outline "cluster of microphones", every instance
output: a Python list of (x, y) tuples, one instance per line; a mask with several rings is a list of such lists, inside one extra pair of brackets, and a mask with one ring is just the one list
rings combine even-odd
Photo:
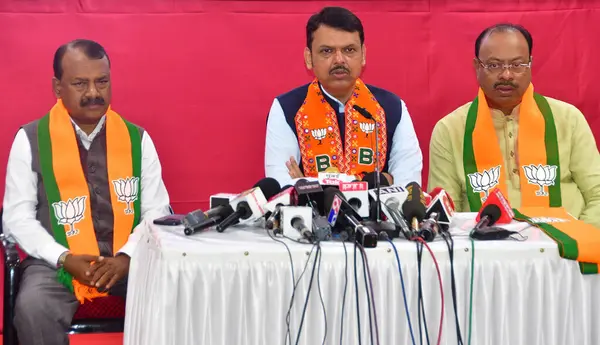
[[(263, 223), (267, 229), (286, 237), (310, 242), (325, 241), (336, 239), (355, 241), (365, 247), (376, 247), (378, 240), (403, 237), (411, 241), (418, 237), (427, 242), (433, 241), (439, 233), (448, 232), (455, 210), (453, 200), (443, 188), (436, 188), (427, 193), (415, 181), (404, 186), (389, 186), (387, 179), (378, 173), (366, 173), (360, 182), (351, 176), (335, 172), (319, 173), (318, 180), (300, 179), (295, 184), (282, 187), (274, 178), (265, 178), (259, 181), (250, 189), (238, 194), (228, 194), (222, 193), (211, 196), (209, 211), (197, 210), (186, 215), (183, 220), (185, 235), (191, 235), (212, 227), (221, 232), (237, 224), (254, 224)], [(478, 239), (500, 239), (510, 236), (512, 232), (493, 225), (510, 223), (514, 215), (506, 199), (496, 188), (488, 196), (476, 218), (477, 223), (471, 232), (472, 237)]]

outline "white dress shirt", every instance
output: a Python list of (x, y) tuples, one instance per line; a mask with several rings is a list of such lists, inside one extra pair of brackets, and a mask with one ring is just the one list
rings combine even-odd
[[(53, 265), (57, 264), (59, 256), (68, 249), (57, 242), (47, 231), (36, 218), (38, 178), (32, 169), (32, 153), (28, 138), (24, 130), (20, 129), (15, 138), (9, 155), (2, 218), (4, 233), (15, 241), (27, 253), (35, 258), (42, 259)], [(169, 197), (162, 179), (161, 165), (154, 144), (146, 131), (142, 137), (141, 194), (141, 213), (140, 222), (146, 219), (152, 220), (159, 217), (170, 214)], [(88, 135), (75, 124), (76, 132), (85, 148), (89, 150), (92, 142), (104, 125), (105, 117), (102, 118), (92, 133)], [(132, 257), (139, 238), (139, 232), (134, 230), (127, 242), (119, 251)]]
[[(287, 122), (282, 108), (277, 98), (275, 98), (268, 116), (265, 149), (265, 176), (276, 179), (281, 186), (294, 185), (298, 179), (292, 179), (289, 175), (286, 163), (293, 156), (300, 165), (301, 159), (301, 153), (296, 135)], [(388, 160), (388, 173), (394, 178), (394, 185), (404, 186), (413, 181), (421, 184), (421, 176), (423, 164), (422, 152), (419, 145), (412, 121), (404, 101), (402, 101), (402, 116), (394, 134)], [(345, 105), (322, 89), (325, 94), (338, 103), (340, 113), (344, 113)]]

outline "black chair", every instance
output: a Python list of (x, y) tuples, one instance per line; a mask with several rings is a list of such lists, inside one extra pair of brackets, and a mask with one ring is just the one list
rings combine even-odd
[[(13, 323), (16, 298), (19, 289), (20, 275), (20, 255), (16, 245), (8, 240), (8, 238), (4, 235), (2, 227), (2, 222), (0, 221), (0, 244), (4, 260), (4, 300), (3, 311), (3, 345), (18, 345), (18, 338)], [(88, 312), (80, 313), (78, 309), (78, 314), (86, 316), (79, 319), (77, 312), (68, 333), (72, 334), (103, 333), (116, 333), (123, 332), (124, 328), (124, 317), (108, 317), (96, 318)], [(107, 297), (98, 299), (93, 302), (84, 304), (80, 309), (87, 308), (92, 304), (96, 304), (96, 309), (102, 308), (103, 299), (116, 299), (116, 297)], [(0, 220), (2, 219), (2, 208), (0, 208)]]

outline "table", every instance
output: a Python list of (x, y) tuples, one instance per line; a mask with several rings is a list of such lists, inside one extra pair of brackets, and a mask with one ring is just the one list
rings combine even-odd
[[(139, 247), (131, 262), (124, 339), (124, 344), (168, 344), (253, 345), (286, 344), (286, 316), (293, 288), (290, 257), (283, 244), (275, 242), (260, 228), (229, 228), (224, 232), (208, 231), (184, 237), (182, 227), (163, 227), (145, 223)], [(525, 242), (509, 241), (475, 242), (471, 344), (482, 345), (598, 345), (600, 341), (600, 275), (581, 276), (576, 262), (559, 258), (556, 244), (536, 228), (516, 222), (508, 226), (529, 237)], [(354, 281), (354, 245), (346, 243), (348, 261), (341, 242), (323, 242), (319, 283), (327, 320), (325, 344), (340, 344), (340, 332), (345, 345), (358, 344), (356, 296)], [(398, 267), (393, 249), (389, 243), (380, 241), (377, 248), (366, 248), (373, 283), (380, 344), (411, 344)], [(474, 213), (454, 216), (451, 230), (455, 235), (454, 267), (456, 279), (458, 317), (464, 344), (468, 344), (469, 296), (471, 276), (471, 242), (465, 233), (474, 223)], [(441, 303), (438, 279), (431, 256), (425, 251), (422, 264), (423, 294), (431, 344), (437, 343)], [(445, 296), (442, 344), (458, 344), (450, 285), (450, 265), (447, 245), (438, 238), (430, 244), (441, 269)], [(407, 299), (417, 344), (419, 344), (417, 324), (417, 265), (415, 244), (402, 239), (395, 239), (403, 273)], [(299, 345), (322, 344), (325, 333), (325, 319), (317, 285), (313, 282)], [(290, 315), (292, 344), (295, 342), (315, 256), (313, 252), (306, 272), (298, 285)], [(369, 321), (361, 259), (358, 255), (358, 285), (362, 344), (370, 344)], [(312, 246), (285, 240), (290, 249), (296, 279), (304, 266)], [(342, 300), (345, 283), (345, 268), (348, 278), (342, 331)]]

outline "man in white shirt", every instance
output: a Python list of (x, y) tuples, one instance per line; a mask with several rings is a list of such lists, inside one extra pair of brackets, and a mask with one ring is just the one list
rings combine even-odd
[[(360, 19), (347, 9), (336, 7), (326, 7), (309, 19), (306, 29), (307, 41), (304, 55), (306, 67), (314, 72), (315, 78), (311, 83), (304, 85), (275, 98), (268, 116), (265, 151), (265, 175), (274, 178), (282, 185), (294, 184), (299, 177), (318, 177), (319, 172), (334, 170), (361, 178), (365, 173), (374, 172), (377, 163), (390, 184), (405, 185), (413, 181), (421, 184), (422, 154), (409, 113), (404, 102), (396, 95), (383, 89), (364, 84), (359, 77), (366, 62), (363, 27)], [(377, 133), (379, 137), (379, 160), (375, 159)], [(367, 109), (367, 117), (359, 113), (354, 106)], [(377, 123), (377, 132), (373, 122)]]
[(21, 280), (16, 302), (14, 323), (21, 344), (69, 344), (68, 337), (65, 333), (79, 304), (110, 293), (125, 297), (129, 264), (139, 238), (133, 230), (141, 221), (170, 214), (169, 198), (161, 176), (161, 166), (151, 138), (143, 129), (126, 121), (110, 108), (111, 94), (110, 61), (103, 47), (94, 41), (76, 40), (59, 47), (54, 57), (53, 90), (58, 100), (46, 116), (22, 127), (16, 135), (9, 155), (4, 202), (3, 229), (29, 255), (22, 263)]

